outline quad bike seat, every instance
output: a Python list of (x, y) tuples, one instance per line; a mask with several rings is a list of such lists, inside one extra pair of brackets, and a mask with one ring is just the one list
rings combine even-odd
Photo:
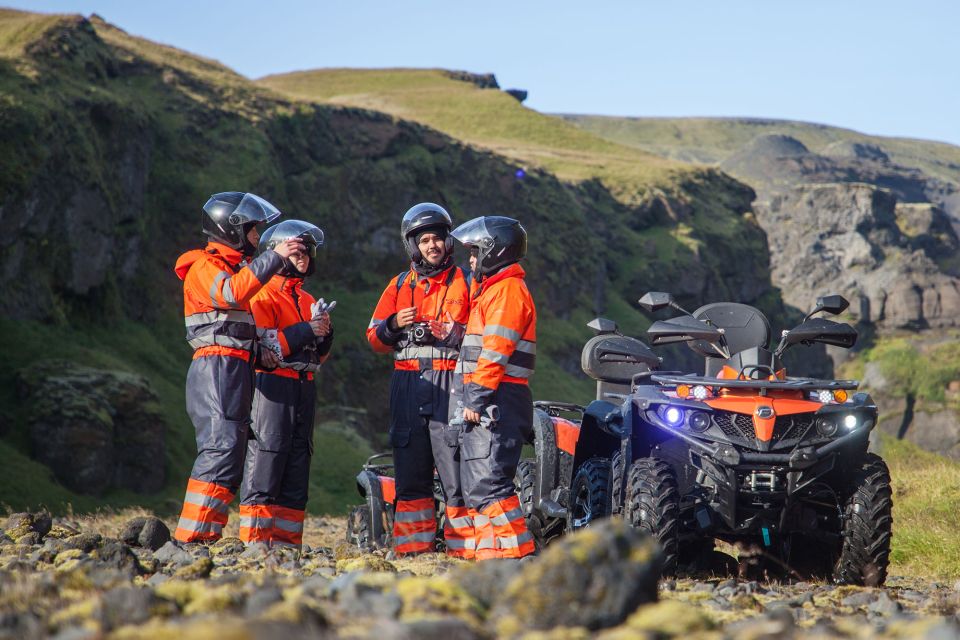
[(632, 379), (635, 375), (648, 372), (659, 367), (661, 360), (648, 346), (638, 339), (620, 334), (616, 322), (603, 318), (598, 318), (587, 324), (598, 334), (586, 342), (581, 355), (581, 368), (589, 376), (597, 381), (597, 400), (610, 400), (609, 394), (628, 394), (631, 390)]
[[(713, 326), (723, 329), (728, 350), (732, 356), (741, 352), (757, 348), (764, 352), (769, 346), (772, 336), (771, 326), (764, 314), (757, 309), (748, 305), (737, 303), (723, 302), (707, 304), (694, 311), (693, 316), (700, 320), (708, 320)], [(707, 360), (706, 375), (713, 376), (723, 367), (724, 360), (707, 341), (690, 342), (690, 348)]]

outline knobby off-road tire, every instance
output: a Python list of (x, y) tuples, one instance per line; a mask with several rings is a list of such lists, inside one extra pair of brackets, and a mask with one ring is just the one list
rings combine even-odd
[(661, 546), (664, 560), (663, 575), (672, 575), (676, 573), (679, 553), (679, 493), (676, 478), (670, 466), (665, 462), (656, 458), (640, 458), (633, 462), (629, 469), (625, 510), (624, 516), (628, 523), (635, 527), (651, 534)]
[(524, 516), (528, 517), (532, 514), (536, 473), (536, 461), (532, 459), (522, 459), (519, 463), (516, 471), (514, 480), (516, 489)]
[(370, 512), (368, 505), (361, 505), (353, 508), (348, 516), (346, 537), (349, 544), (354, 545), (364, 551), (373, 551), (374, 545), (371, 537)]
[(890, 474), (885, 462), (877, 455), (868, 452), (859, 467), (850, 479), (846, 499), (843, 505), (842, 546), (833, 573), (834, 580), (841, 584), (880, 586), (885, 582), (889, 561), (892, 524), (892, 495)]
[(603, 458), (592, 458), (583, 463), (576, 474), (571, 485), (567, 525), (568, 532), (583, 528), (610, 514), (610, 460)]

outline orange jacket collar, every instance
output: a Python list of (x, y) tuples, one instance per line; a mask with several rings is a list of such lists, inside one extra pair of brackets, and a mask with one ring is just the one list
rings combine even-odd
[(205, 255), (212, 253), (217, 255), (233, 266), (237, 266), (244, 260), (245, 256), (240, 252), (220, 243), (212, 242), (209, 241), (205, 249), (197, 249), (188, 251), (181, 255), (178, 259), (175, 266), (175, 272), (180, 279), (184, 280), (191, 266)]
[(508, 266), (500, 271), (485, 279), (480, 283), (482, 287), (490, 286), (491, 285), (502, 280), (513, 277), (525, 278), (525, 271), (519, 263), (515, 263)]
[(425, 279), (433, 283), (444, 283), (450, 274), (451, 270), (456, 269), (456, 265), (451, 265), (450, 267), (432, 276), (424, 277), (411, 268), (407, 273), (403, 283), (409, 283), (411, 278), (415, 277), (418, 284), (421, 280)]
[(268, 286), (282, 292), (289, 292), (297, 290), (301, 288), (303, 283), (303, 278), (299, 278), (286, 275), (276, 274), (268, 281)]

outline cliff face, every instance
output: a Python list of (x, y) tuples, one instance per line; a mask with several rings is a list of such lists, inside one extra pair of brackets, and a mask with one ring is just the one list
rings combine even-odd
[[(16, 373), (62, 357), (91, 368), (90, 379), (115, 380), (114, 371), (139, 373), (156, 394), (158, 417), (166, 426), (166, 491), (177, 495), (193, 454), (192, 429), (183, 414), (182, 384), (190, 352), (182, 337), (180, 284), (171, 270), (178, 253), (203, 243), (199, 230), (200, 207), (211, 192), (248, 189), (269, 198), (288, 216), (317, 221), (329, 237), (309, 289), (336, 300), (337, 348), (321, 381), (321, 420), (351, 425), (374, 439), (385, 431), (390, 362), (369, 351), (362, 336), (374, 304), (388, 279), (406, 268), (396, 228), (400, 215), (411, 204), (430, 199), (448, 206), (457, 221), (492, 213), (517, 216), (530, 232), (529, 280), (541, 313), (541, 348), (534, 388), (539, 397), (590, 397), (592, 385), (578, 370), (579, 351), (589, 332), (583, 324), (601, 310), (636, 334), (649, 322), (635, 311), (635, 300), (648, 289), (668, 289), (694, 304), (723, 298), (758, 303), (776, 319), (789, 315), (776, 293), (770, 291), (769, 260), (763, 232), (749, 213), (753, 191), (716, 170), (675, 171), (667, 179), (638, 186), (621, 181), (617, 195), (601, 179), (561, 180), (546, 167), (530, 166), (518, 175), (519, 162), (423, 125), (368, 110), (290, 100), (250, 82), (218, 64), (129, 36), (98, 18), (44, 18), (0, 58), (0, 219), (7, 227), (0, 241), (0, 321), (4, 353), (13, 354), (1, 378), (0, 444), (10, 457), (36, 455), (29, 425), (37, 423), (34, 409), (11, 389)], [(44, 500), (51, 504), (77, 497), (46, 479)], [(13, 505), (32, 501), (12, 479), (1, 499)], [(104, 446), (122, 447), (123, 433), (106, 429)], [(3, 12), (0, 20), (32, 21), (30, 14)], [(111, 423), (132, 424), (120, 414)]]

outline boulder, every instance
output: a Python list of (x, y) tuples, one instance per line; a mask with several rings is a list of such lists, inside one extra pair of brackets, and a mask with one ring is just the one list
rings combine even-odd
[(112, 487), (143, 493), (158, 491), (165, 481), (165, 425), (157, 404), (157, 399), (144, 377), (124, 372), (89, 368), (62, 361), (41, 361), (18, 372), (19, 392), (26, 402), (33, 457), (48, 466), (61, 483), (78, 493), (99, 494)]
[(640, 604), (655, 602), (662, 563), (662, 552), (654, 540), (645, 533), (628, 525), (620, 519), (609, 519), (555, 542), (529, 564), (503, 588), (494, 601), (491, 617), (496, 622), (499, 635), (513, 636), (525, 629), (550, 629), (556, 627), (585, 627), (592, 630), (620, 625)]
[(150, 516), (148, 517), (140, 517), (132, 519), (126, 523), (120, 537), (123, 542), (131, 546), (141, 547), (155, 551), (159, 549), (171, 539), (169, 528), (158, 518)]
[(527, 99), (528, 95), (528, 91), (521, 89), (506, 89), (503, 91), (518, 101), (518, 102), (523, 103)]

